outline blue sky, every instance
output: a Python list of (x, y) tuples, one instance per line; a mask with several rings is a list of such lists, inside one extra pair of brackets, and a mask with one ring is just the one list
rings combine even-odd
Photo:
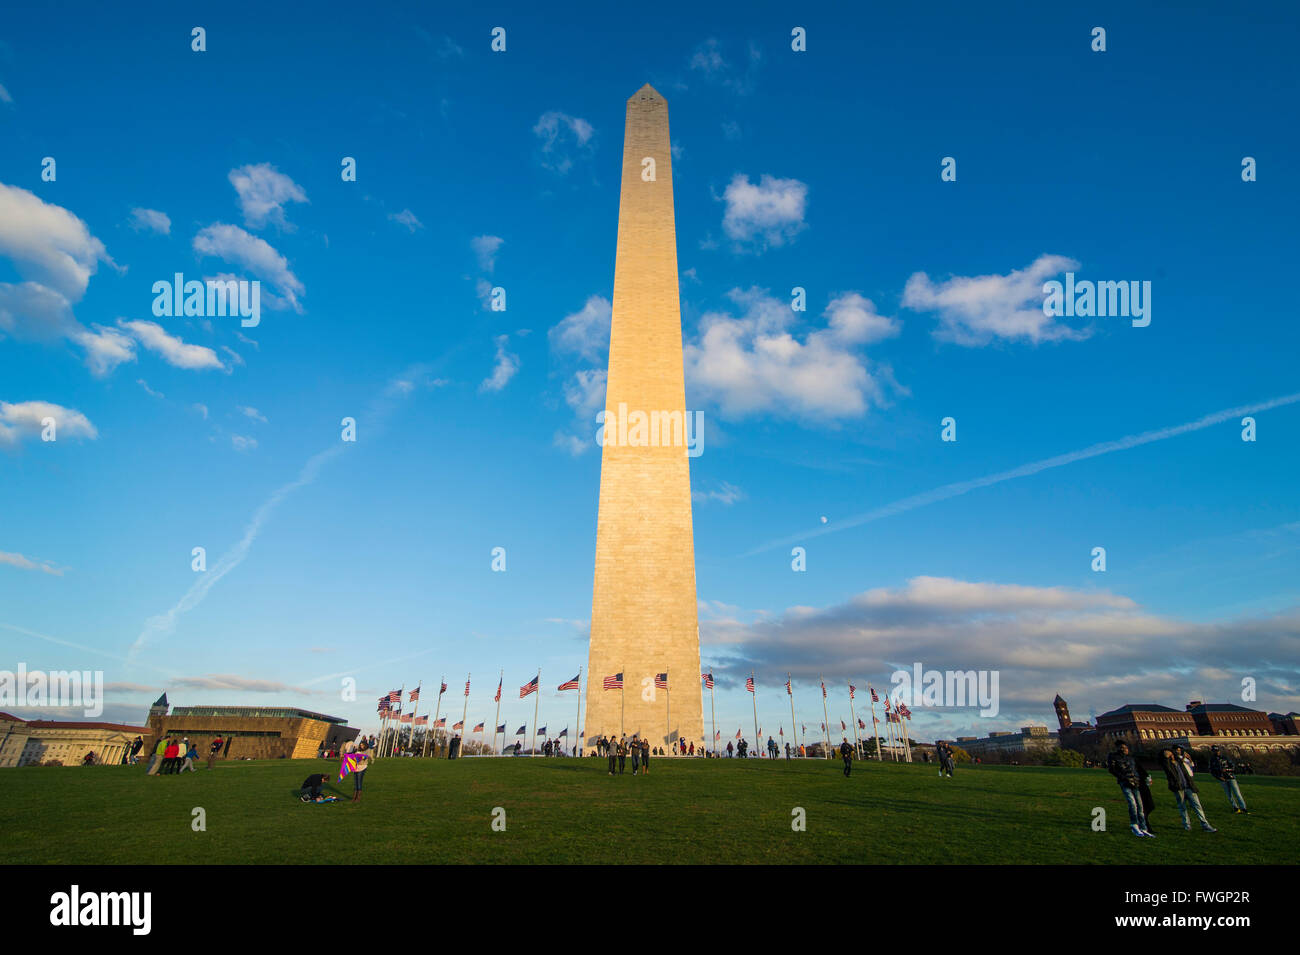
[[(123, 11), (79, 4), (51, 31), (47, 16), (20, 9), (0, 25), (0, 637), (10, 668), (104, 668), (112, 717), (137, 721), (163, 688), (175, 704), (291, 702), (372, 725), (373, 699), (390, 688), (475, 676), (469, 719), (490, 719), (498, 670), (515, 689), (542, 667), (542, 722), (573, 723), (573, 695), (550, 692), (586, 663), (599, 467), (594, 435), (612, 286), (624, 101), (648, 81), (669, 99), (688, 405), (705, 411), (705, 453), (691, 463), (704, 663), (716, 673), (722, 735), (753, 724), (743, 676), (757, 669), (764, 734), (790, 722), (783, 674), (794, 672), (800, 721), (820, 724), (817, 678), (885, 687), (895, 666), (1000, 670), (1003, 711), (993, 720), (966, 709), (917, 712), (917, 738), (1047, 722), (1058, 690), (1079, 716), (1135, 701), (1237, 700), (1248, 676), (1264, 709), (1300, 709), (1294, 666), (1300, 642), (1297, 332), (1291, 291), (1297, 248), (1295, 9), (1266, 3), (1241, 14), (1126, 9), (852, 10), (748, 5), (744, 16), (686, 5), (640, 10), (441, 12), (416, 3), (375, 10), (324, 5), (310, 15), (238, 4), (196, 13), (156, 3)], [(262, 322), (153, 316), (151, 285), (177, 273), (261, 280)], [(1043, 316), (1041, 284), (1068, 271), (1082, 279), (1151, 282), (1151, 323)], [(1151, 431), (1141, 442), (854, 522), (895, 502)], [(1241, 441), (1240, 413), (1162, 437), (1163, 430), (1282, 399), (1256, 413), (1257, 441)], [(58, 407), (59, 440), (40, 441), (41, 402)], [(532, 710), (508, 689), (501, 721), (518, 725)], [(209, 585), (190, 569), (193, 547), (207, 548)], [(790, 548), (805, 538), (807, 572), (792, 572)], [(339, 699), (344, 674), (357, 677), (360, 703)], [(488, 309), (484, 289), (506, 288), (506, 311)], [(339, 441), (344, 416), (358, 419), (357, 443)], [(807, 52), (790, 50), (792, 27), (807, 28)], [(807, 289), (807, 311), (789, 309), (792, 287)], [(957, 181), (940, 181), (942, 157), (956, 158)], [(1107, 29), (1105, 53), (1090, 50), (1092, 27)], [(341, 158), (356, 158), (357, 181), (341, 181)], [(494, 26), (506, 28), (506, 52), (489, 50)], [(944, 417), (957, 419), (957, 441), (939, 440)], [(193, 26), (206, 28), (207, 51), (191, 51)], [(1258, 181), (1242, 182), (1242, 157), (1255, 158)], [(507, 572), (490, 571), (496, 546), (507, 548)], [(1090, 569), (1096, 546), (1107, 548), (1106, 572)], [(843, 691), (830, 719), (849, 718)]]

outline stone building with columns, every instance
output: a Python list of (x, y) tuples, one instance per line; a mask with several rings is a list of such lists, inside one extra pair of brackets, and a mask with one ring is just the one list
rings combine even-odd
[(96, 765), (119, 765), (135, 738), (148, 733), (148, 727), (104, 722), (24, 720), (6, 713), (0, 713), (0, 768), (9, 768), (57, 761), (66, 766), (82, 764), (88, 753), (94, 753)]

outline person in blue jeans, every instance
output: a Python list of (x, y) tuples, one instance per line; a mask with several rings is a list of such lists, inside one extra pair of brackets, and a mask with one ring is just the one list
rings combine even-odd
[(1249, 813), (1235, 776), (1235, 765), (1232, 759), (1221, 751), (1216, 745), (1211, 747), (1210, 772), (1212, 777), (1219, 781), (1227, 794), (1234, 813), (1244, 814)]
[(1191, 830), (1187, 807), (1191, 806), (1201, 824), (1202, 829), (1210, 834), (1217, 831), (1208, 821), (1200, 802), (1197, 788), (1187, 770), (1183, 760), (1174, 754), (1172, 750), (1166, 749), (1161, 752), (1161, 762), (1167, 778), (1169, 788), (1175, 795), (1184, 830)]
[(1107, 757), (1107, 771), (1116, 778), (1127, 805), (1129, 814), (1131, 831), (1137, 837), (1156, 838), (1148, 831), (1140, 793), (1139, 770), (1126, 742), (1119, 740), (1114, 751)]

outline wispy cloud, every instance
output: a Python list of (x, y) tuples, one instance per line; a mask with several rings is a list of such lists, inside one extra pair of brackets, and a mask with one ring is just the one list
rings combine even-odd
[(34, 560), (19, 553), (4, 552), (0, 550), (0, 564), (6, 564), (21, 569), (38, 571), (55, 576), (62, 576), (64, 572), (62, 568), (57, 568), (47, 561)]
[(762, 544), (743, 555), (750, 556), (775, 548), (803, 542), (811, 538), (844, 530), (962, 495), (978, 489), (1102, 455), (1125, 450), (1200, 430), (1234, 419), (1294, 403), (1300, 400), (1300, 392), (1212, 413), (1184, 424), (1148, 431), (1114, 440), (1095, 444), (1083, 449), (1028, 463), (1009, 470), (966, 481), (953, 483), (916, 495), (911, 496), (837, 522), (834, 526), (817, 527), (803, 533)]

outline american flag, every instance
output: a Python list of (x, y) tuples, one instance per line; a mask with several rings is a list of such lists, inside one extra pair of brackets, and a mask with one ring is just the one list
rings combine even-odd
[(414, 724), (418, 726), (427, 726), (429, 719), (427, 715), (418, 717), (414, 720)]
[(887, 714), (891, 712), (891, 703), (887, 695), (884, 701), (884, 709)]
[(467, 677), (467, 681), (466, 683), (464, 692), (464, 696), (468, 697), (470, 693), (470, 681)]
[(740, 739), (741, 737), (741, 731), (739, 728), (737, 732), (735, 739)]
[(391, 704), (401, 704), (401, 690), (393, 690), (388, 695), (388, 702)]
[(755, 686), (753, 677), (752, 676), (746, 680), (746, 688), (750, 693), (755, 693)]
[(547, 732), (547, 726), (542, 726), (536, 731), (536, 735), (540, 736), (544, 736)]
[(440, 695), (446, 692), (448, 688), (447, 684), (445, 682), (441, 682)]
[(826, 725), (824, 722), (820, 724), (821, 726), (822, 731), (825, 732), (826, 730)]
[(850, 683), (849, 686), (850, 694), (850, 698), (852, 701), (855, 697), (855, 686)]
[(503, 678), (500, 678), (498, 688), (494, 698), (494, 702), (499, 702), (501, 698), (502, 690), (502, 686)]
[(504, 734), (506, 731), (506, 724), (502, 724), (497, 727), (495, 732)]
[(823, 680), (821, 683), (821, 688), (823, 693), (823, 697), (826, 698), (827, 696), (827, 691)]
[(779, 730), (779, 734), (782, 738), (783, 736), (783, 726), (781, 726)]
[(656, 674), (654, 681), (654, 684), (657, 689), (668, 689), (668, 676), (667, 672)]
[(409, 702), (415, 702), (419, 700), (420, 692), (420, 687), (417, 688), (411, 691), (409, 697)]
[(910, 719), (912, 715), (910, 709), (905, 705), (907, 704), (900, 703), (897, 708), (898, 712), (906, 719)]
[(485, 722), (480, 722), (474, 727), (473, 732), (477, 733), (484, 731), (485, 726)]
[(526, 724), (520, 727), (517, 731), (515, 735), (524, 735), (526, 732)]
[(526, 684), (520, 688), (519, 695), (520, 699), (522, 699), (538, 690), (538, 677), (535, 677)]
[(705, 684), (705, 688), (712, 689), (714, 688), (714, 680), (711, 672), (709, 673), (703, 673), (701, 677)]
[(437, 723), (435, 725), (440, 728), (445, 728), (446, 724), (446, 716), (438, 719)]
[(806, 724), (801, 724), (802, 726), (802, 732), (806, 735), (807, 730), (806, 729)]
[(413, 718), (411, 714), (403, 714), (400, 718), (400, 722), (405, 723), (411, 723)]
[(563, 737), (567, 739), (568, 729), (567, 727), (559, 734), (557, 738)]
[(459, 730), (463, 729), (463, 721), (459, 721), (452, 725), (452, 730)]
[(557, 687), (559, 691), (575, 690), (580, 688), (579, 678), (580, 674), (570, 680), (563, 683)]
[(614, 675), (605, 677), (603, 683), (604, 690), (617, 689), (623, 689), (623, 673), (620, 672)]
[(785, 685), (787, 690), (787, 695), (792, 697), (792, 690), (791, 681), (792, 680), (788, 679)]
[(840, 724), (841, 722), (841, 726), (842, 732), (847, 730), (847, 727), (844, 721), (841, 719)]
[(715, 740), (719, 740), (720, 738), (720, 731), (715, 731)]
[(859, 728), (864, 730), (866, 729), (865, 724), (861, 718), (857, 720)]

